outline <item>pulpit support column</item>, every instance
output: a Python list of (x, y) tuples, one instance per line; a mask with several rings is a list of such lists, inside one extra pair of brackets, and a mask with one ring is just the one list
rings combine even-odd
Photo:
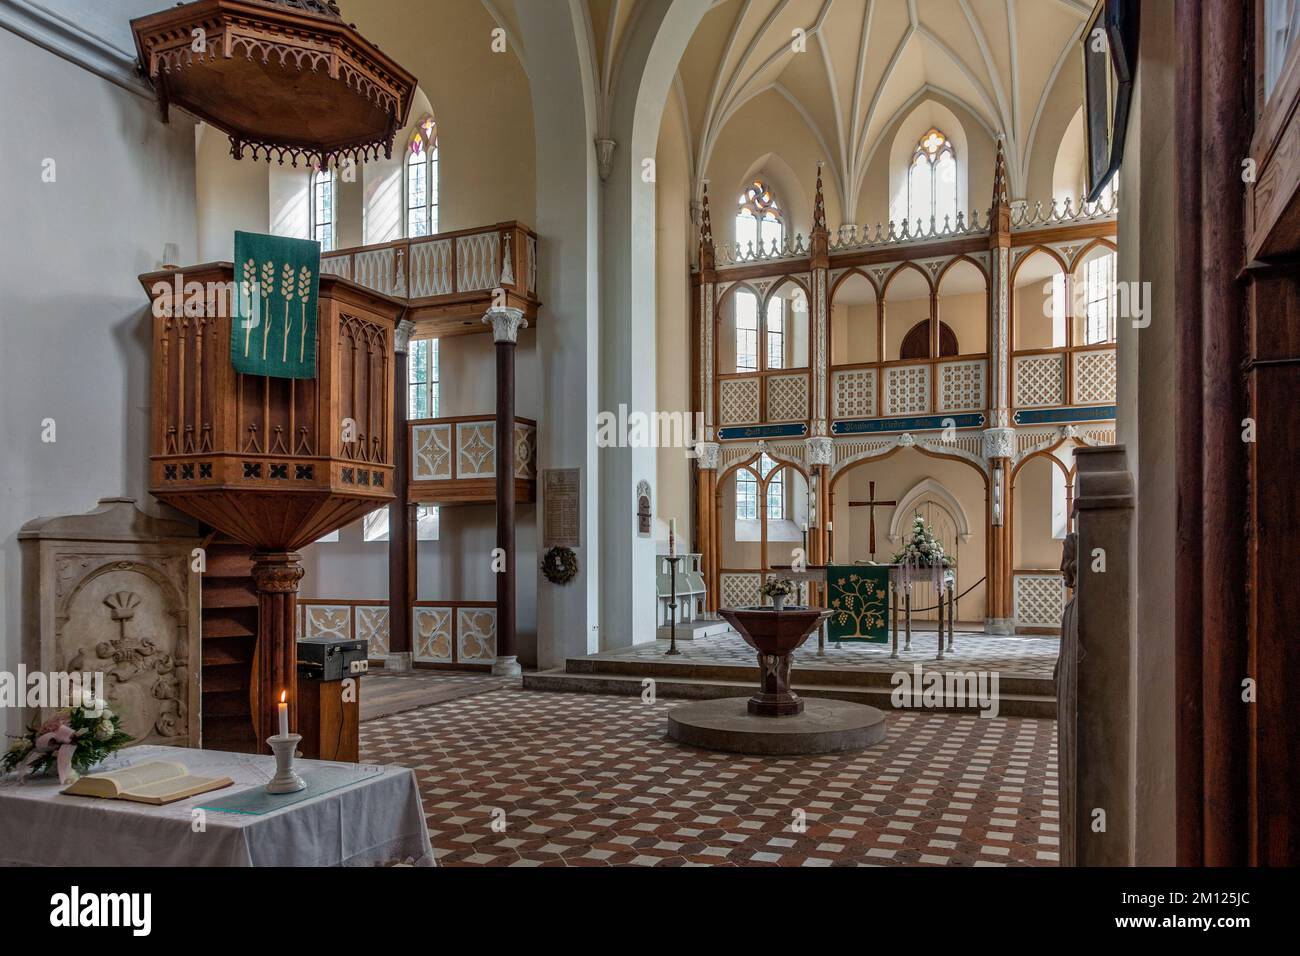
[(394, 341), (394, 380), (398, 387), (394, 403), (393, 456), (394, 470), (393, 485), (394, 499), (389, 508), (389, 653), (385, 662), (385, 670), (406, 671), (412, 668), (411, 616), (416, 576), (416, 536), (412, 512), (415, 506), (409, 501), (410, 453), (407, 424), (409, 406), (407, 390), (410, 340), (415, 328), (414, 323), (404, 319), (396, 327)]
[(519, 330), (528, 326), (521, 309), (496, 308), (489, 310), (483, 321), (491, 325), (496, 346), (496, 382), (497, 390), (495, 475), (496, 497), (496, 545), (503, 557), (503, 569), (496, 574), (497, 630), (496, 655), (491, 671), (494, 676), (518, 676), (523, 672), (517, 660), (516, 613), (515, 481), (515, 355)]
[(258, 596), (258, 635), (253, 667), (253, 683), (250, 689), (256, 741), (259, 753), (266, 738), (278, 733), (278, 706), (281, 692), (286, 692), (289, 705), (289, 725), (292, 733), (297, 729), (297, 687), (296, 611), (298, 587), (304, 573), (298, 552), (255, 553), (252, 574)]

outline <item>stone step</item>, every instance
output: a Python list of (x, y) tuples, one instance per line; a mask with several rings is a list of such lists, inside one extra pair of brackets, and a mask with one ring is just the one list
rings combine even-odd
[[(675, 661), (668, 659), (616, 659), (583, 657), (567, 659), (563, 673), (578, 676), (613, 676), (639, 680), (648, 677), (661, 681), (678, 679), (757, 684), (760, 674), (757, 666), (695, 661)], [(893, 690), (892, 675), (898, 671), (912, 674), (914, 661), (899, 660), (889, 669), (873, 669), (810, 665), (796, 663), (792, 669), (792, 681), (802, 686), (830, 688), (860, 688)], [(1000, 693), (1054, 698), (1055, 688), (1052, 679), (1012, 675), (999, 672)], [(980, 670), (977, 665), (928, 659), (921, 661), (923, 672), (938, 670), (942, 672)]]
[[(705, 620), (686, 623), (678, 622), (676, 630), (676, 637), (677, 641), (691, 640), (721, 635), (734, 632), (729, 624), (725, 621)], [(668, 626), (662, 626), (657, 629), (657, 640), (668, 640), (672, 637)], [(739, 641), (739, 635), (735, 635)]]
[[(757, 688), (757, 668), (752, 680), (743, 680), (643, 674), (571, 673), (560, 669), (523, 674), (523, 687), (528, 690), (631, 695), (640, 696), (644, 690), (642, 682), (646, 677), (654, 677), (656, 697), (703, 700), (752, 694)], [(887, 682), (883, 685), (815, 685), (800, 682), (805, 672), (796, 672), (792, 690), (802, 696), (842, 700), (870, 705), (889, 712), (896, 709), (891, 698), (892, 687)], [(1055, 719), (1056, 701), (1052, 693), (1027, 693), (1010, 691), (1001, 680), (998, 695), (998, 716)], [(978, 713), (978, 708), (941, 706), (933, 709), (950, 712)]]

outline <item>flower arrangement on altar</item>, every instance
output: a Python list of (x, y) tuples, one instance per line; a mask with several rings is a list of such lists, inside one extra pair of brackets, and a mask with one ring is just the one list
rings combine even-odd
[(60, 784), (68, 784), (134, 739), (122, 729), (120, 717), (108, 708), (104, 701), (87, 695), (82, 704), (62, 712), (42, 723), (33, 723), (25, 734), (16, 738), (0, 760), (0, 767), (5, 772), (17, 771), (20, 775), (35, 776), (57, 769)]
[(892, 559), (894, 564), (907, 564), (914, 567), (933, 567), (937, 565), (950, 568), (955, 566), (955, 560), (946, 554), (942, 544), (936, 537), (921, 515), (917, 513), (914, 518), (911, 530), (901, 549)]

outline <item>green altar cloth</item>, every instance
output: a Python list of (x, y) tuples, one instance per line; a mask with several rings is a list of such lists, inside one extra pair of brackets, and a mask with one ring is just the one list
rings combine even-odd
[(888, 642), (889, 582), (889, 567), (864, 565), (832, 566), (827, 567), (828, 606), (833, 613), (828, 621), (828, 640), (836, 642), (863, 642), (884, 644)]

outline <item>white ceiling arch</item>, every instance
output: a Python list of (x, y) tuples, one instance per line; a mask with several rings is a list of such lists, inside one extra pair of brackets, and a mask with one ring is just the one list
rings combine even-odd
[(828, 186), (838, 192), (843, 210), (856, 210), (861, 184), (884, 131), (917, 102), (930, 95), (958, 104), (970, 114), (990, 137), (1003, 139), (1013, 197), (1023, 196), (1040, 119), (1054, 83), (1072, 54), (1091, 6), (1086, 0), (810, 0), (717, 0), (703, 19), (680, 64), (678, 97), (687, 114), (697, 191), (724, 129), (741, 107), (763, 93), (776, 91), (794, 107), (825, 154)]

